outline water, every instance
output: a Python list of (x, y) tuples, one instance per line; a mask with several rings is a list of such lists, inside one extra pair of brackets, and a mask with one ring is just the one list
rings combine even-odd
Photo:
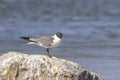
[(47, 35), (52, 35), (57, 32), (60, 31), (67, 35), (63, 40), (62, 44), (57, 48), (53, 49), (51, 49), (51, 54), (57, 57), (69, 60), (78, 63), (89, 70), (97, 73), (101, 74), (104, 79), (107, 80), (120, 80), (120, 75), (119, 77), (120, 72), (119, 68), (120, 68), (120, 35), (120, 2), (119, 0), (59, 0), (61, 1), (53, 0), (1, 0), (0, 1), (0, 53), (3, 54), (4, 52), (13, 51), (17, 51), (32, 54), (45, 54), (45, 49), (39, 47), (35, 45), (26, 45), (24, 40), (22, 40), (18, 37), (22, 36), (39, 37)]

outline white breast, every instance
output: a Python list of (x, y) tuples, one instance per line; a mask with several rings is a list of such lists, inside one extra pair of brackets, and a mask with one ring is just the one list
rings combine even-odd
[(61, 40), (60, 38), (55, 35), (53, 37), (54, 39), (51, 47), (56, 47), (60, 44)]

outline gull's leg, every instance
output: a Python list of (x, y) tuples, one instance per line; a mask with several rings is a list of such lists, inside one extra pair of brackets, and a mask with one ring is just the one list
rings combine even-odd
[(49, 48), (47, 48), (46, 50), (47, 52), (47, 54), (51, 59), (52, 57), (49, 52)]

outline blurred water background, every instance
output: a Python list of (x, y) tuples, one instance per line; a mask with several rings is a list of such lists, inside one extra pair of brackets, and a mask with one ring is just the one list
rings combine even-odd
[(18, 37), (22, 36), (39, 37), (47, 35), (51, 36), (55, 33), (60, 31), (67, 35), (68, 36), (63, 39), (62, 45), (57, 48), (53, 49), (51, 49), (51, 54), (57, 57), (73, 61), (80, 64), (84, 67), (91, 71), (93, 71), (100, 74), (104, 79), (105, 80), (120, 80), (120, 26), (120, 0), (0, 0), (0, 54), (3, 54), (5, 52), (12, 51), (16, 51), (33, 54), (45, 54), (45, 49), (39, 47), (35, 45), (25, 45), (26, 41), (23, 40)]

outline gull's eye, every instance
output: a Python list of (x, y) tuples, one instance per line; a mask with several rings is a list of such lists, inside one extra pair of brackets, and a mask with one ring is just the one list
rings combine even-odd
[(62, 33), (59, 34), (62, 35)]

